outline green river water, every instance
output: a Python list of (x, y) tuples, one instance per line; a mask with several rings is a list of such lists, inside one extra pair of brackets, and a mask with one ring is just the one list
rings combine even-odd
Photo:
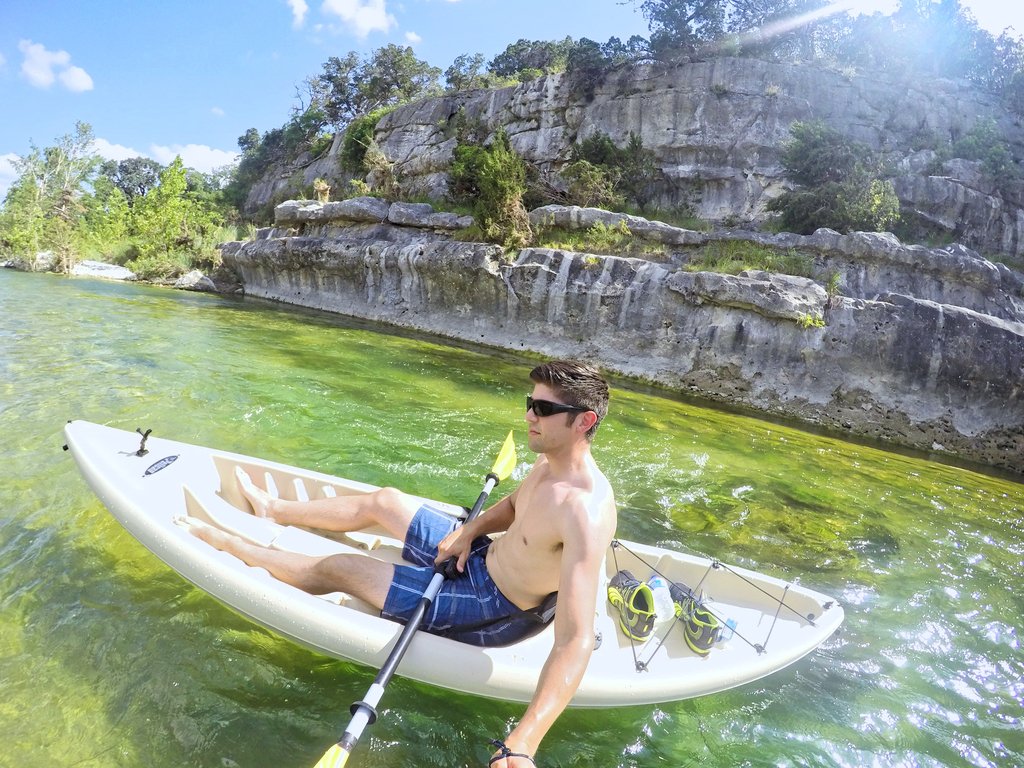
[[(181, 579), (127, 535), (88, 489), (62, 445), (66, 420), (85, 419), (277, 460), (469, 505), (505, 434), (515, 428), (521, 461), (530, 462), (521, 415), (532, 359), (385, 333), (346, 319), (264, 303), (141, 286), (0, 271), (0, 766), (269, 768), (312, 765), (336, 738), (375, 671), (315, 655), (251, 624)], [(812, 586), (843, 601), (847, 622), (820, 650), (790, 668), (731, 692), (667, 705), (567, 711), (549, 735), (538, 758), (541, 766), (1024, 766), (1024, 596), (1024, 485), (1015, 481), (698, 406), (620, 382), (593, 450), (620, 499), (620, 536), (703, 553)], [(489, 738), (502, 736), (523, 707), (462, 695), (396, 678), (384, 698), (381, 719), (367, 731), (351, 762), (353, 766), (476, 766), (486, 764)]]

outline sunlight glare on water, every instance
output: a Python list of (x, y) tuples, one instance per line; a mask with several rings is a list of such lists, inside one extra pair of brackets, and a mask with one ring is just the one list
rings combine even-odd
[[(361, 698), (375, 671), (315, 655), (255, 626), (184, 581), (126, 534), (84, 484), (69, 456), (60, 450), (65, 420), (85, 419), (277, 460), (459, 503), (471, 503), (505, 433), (516, 429), (520, 479), (533, 457), (526, 449), (522, 407), (531, 359), (405, 335), (389, 335), (344, 318), (252, 301), (129, 285), (0, 271), (0, 499), (0, 706), (0, 766), (272, 766), (313, 764), (343, 728), (350, 702)], [(1024, 663), (1019, 641), (1024, 615), (1024, 487), (1019, 482), (689, 404), (661, 393), (615, 380), (611, 413), (593, 447), (619, 498), (621, 537), (709, 555), (811, 586), (842, 600), (848, 615), (841, 631), (807, 659), (762, 681), (716, 695), (671, 704), (564, 713), (537, 757), (544, 766), (1007, 766), (1024, 764)], [(475, 766), (487, 763), (488, 739), (503, 736), (523, 707), (448, 692), (397, 678), (388, 689), (380, 714), (350, 762), (361, 766)]]

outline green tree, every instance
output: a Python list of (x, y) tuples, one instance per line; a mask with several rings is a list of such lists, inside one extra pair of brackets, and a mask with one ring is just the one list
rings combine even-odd
[(249, 128), (246, 133), (239, 137), (237, 141), (238, 146), (244, 156), (250, 156), (257, 152), (261, 141), (261, 137), (259, 131), (255, 128)]
[(522, 39), (507, 46), (505, 50), (493, 58), (488, 65), (488, 70), (496, 76), (509, 78), (537, 76), (565, 70), (568, 55), (574, 45), (572, 37), (567, 37), (561, 41), (533, 41)]
[(323, 65), (321, 73), (307, 82), (310, 88), (312, 100), (318, 101), (323, 108), (328, 124), (339, 130), (360, 113), (361, 108), (358, 93), (358, 87), (360, 63), (359, 55), (353, 50), (343, 57), (330, 57)]
[(618, 163), (620, 171), (617, 189), (626, 199), (635, 202), (643, 212), (652, 197), (655, 183), (661, 174), (654, 152), (644, 147), (641, 138), (631, 131), (626, 146), (619, 152)]
[(82, 212), (81, 199), (94, 174), (100, 159), (93, 152), (94, 139), (91, 128), (87, 123), (77, 122), (74, 133), (62, 136), (55, 145), (41, 149), (32, 144), (30, 154), (13, 161), (18, 175), (5, 198), (0, 224), (0, 239), (9, 253), (31, 264), (39, 251), (50, 250), (56, 254), (59, 268), (70, 269), (74, 261), (76, 232)]
[(136, 250), (135, 258), (127, 265), (142, 277), (171, 277), (181, 274), (198, 261), (211, 260), (211, 254), (202, 252), (203, 236), (217, 225), (216, 215), (187, 194), (188, 186), (187, 172), (179, 156), (160, 173), (159, 184), (150, 190), (133, 208), (132, 220)]
[(484, 67), (485, 60), (483, 54), (478, 53), (473, 55), (465, 54), (459, 55), (443, 74), (449, 91), (462, 91), (486, 87), (488, 82)]
[(499, 129), (483, 160), (479, 183), (481, 195), (477, 211), (477, 222), (488, 237), (509, 247), (522, 247), (528, 243), (532, 235), (528, 216), (522, 201), (526, 190), (525, 179), (525, 164), (512, 148), (505, 129)]
[(821, 37), (823, 32), (831, 31), (834, 17), (838, 16), (850, 18), (844, 14), (822, 14), (818, 12), (829, 4), (825, 0), (730, 0), (731, 7), (728, 17), (728, 31), (736, 36), (741, 50), (752, 55), (772, 57), (786, 60), (801, 59), (807, 61), (813, 60), (821, 54), (822, 44)]
[(566, 72), (572, 76), (574, 87), (577, 93), (581, 93), (590, 101), (596, 88), (600, 84), (611, 65), (601, 45), (594, 41), (586, 38), (581, 38), (570, 50), (566, 59)]
[(961, 4), (960, 0), (902, 0), (895, 13), (888, 16), (859, 17), (849, 22), (846, 34), (834, 45), (834, 52), (841, 61), (861, 66), (932, 77), (963, 78), (1001, 95), (1024, 63), (1024, 40), (1005, 32), (997, 38), (980, 28), (972, 15)]
[(116, 261), (121, 257), (121, 251), (126, 247), (129, 233), (131, 210), (126, 195), (107, 175), (100, 175), (93, 181), (91, 191), (82, 197), (83, 212), (79, 228), (79, 249), (83, 256), (94, 256)]
[(993, 119), (980, 120), (967, 134), (954, 143), (951, 150), (954, 156), (980, 162), (982, 170), (1004, 193), (1012, 191), (1022, 178), (1022, 171), (1015, 161), (1009, 145)]
[(325, 62), (321, 74), (306, 81), (311, 109), (316, 108), (324, 117), (325, 124), (339, 131), (355, 118), (386, 106), (397, 105), (438, 91), (441, 70), (416, 57), (412, 48), (389, 44), (376, 50), (364, 61), (353, 50), (344, 57), (331, 57)]
[(36, 168), (43, 164), (39, 150), (34, 147), (31, 153), (14, 161), (14, 165), (19, 174), (8, 190), (0, 214), (0, 246), (6, 255), (31, 263), (36, 253), (45, 249), (44, 221), (46, 208), (43, 191)]
[(386, 106), (404, 103), (428, 95), (437, 90), (441, 70), (416, 57), (412, 48), (390, 44), (374, 51), (372, 57), (359, 68), (358, 102), (360, 115)]
[(648, 40), (638, 35), (632, 35), (627, 41), (623, 42), (617, 37), (611, 37), (602, 47), (602, 52), (609, 66), (615, 67), (649, 59), (651, 51)]
[(702, 45), (716, 41), (723, 36), (725, 29), (727, 0), (644, 0), (639, 7), (651, 30), (650, 45), (652, 51), (657, 58), (672, 58), (677, 55), (693, 53)]
[(103, 162), (100, 166), (100, 173), (111, 181), (124, 195), (129, 205), (133, 204), (136, 198), (144, 196), (158, 181), (163, 166), (155, 160), (143, 157), (134, 157), (119, 161), (109, 160)]
[(615, 210), (622, 207), (623, 200), (616, 190), (618, 175), (614, 170), (604, 166), (600, 166), (580, 158), (567, 166), (562, 175), (568, 185), (567, 194), (569, 203), (586, 207), (597, 207)]

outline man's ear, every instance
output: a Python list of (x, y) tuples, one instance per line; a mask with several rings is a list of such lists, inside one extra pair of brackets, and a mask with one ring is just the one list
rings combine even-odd
[(598, 422), (598, 415), (593, 411), (587, 411), (580, 414), (580, 418), (576, 421), (577, 425), (582, 426), (582, 432), (586, 433), (588, 431)]

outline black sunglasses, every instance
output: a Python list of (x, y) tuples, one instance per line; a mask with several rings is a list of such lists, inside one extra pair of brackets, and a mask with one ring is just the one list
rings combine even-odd
[(536, 416), (541, 417), (546, 417), (558, 413), (580, 413), (588, 411), (592, 409), (539, 399), (535, 399), (528, 395), (526, 398), (526, 409), (533, 411)]

